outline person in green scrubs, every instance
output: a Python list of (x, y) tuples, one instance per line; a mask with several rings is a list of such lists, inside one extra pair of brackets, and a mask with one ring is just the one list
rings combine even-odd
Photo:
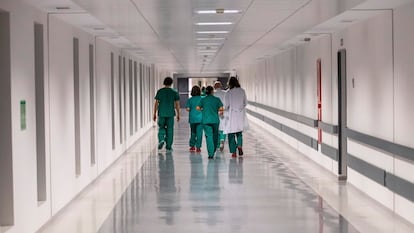
[(162, 149), (165, 142), (167, 151), (171, 151), (173, 142), (174, 122), (174, 116), (176, 116), (178, 122), (180, 119), (180, 112), (179, 95), (177, 91), (171, 88), (173, 81), (171, 77), (166, 77), (163, 83), (164, 87), (158, 90), (155, 97), (154, 111), (153, 116), (153, 120), (156, 121), (158, 115), (158, 124), (159, 128), (158, 135), (158, 149)]
[(190, 152), (197, 152), (197, 153), (201, 152), (202, 138), (203, 131), (202, 118), (202, 112), (199, 111), (195, 108), (198, 106), (201, 99), (201, 90), (199, 86), (196, 85), (192, 87), (191, 94), (192, 97), (187, 100), (186, 105), (186, 109), (189, 113), (189, 122), (191, 131), (190, 132), (189, 147), (190, 145)]
[[(224, 115), (220, 117), (219, 131), (218, 148), (221, 150), (219, 151), (223, 151), (224, 147), (224, 144), (226, 136), (223, 131), (224, 131), (225, 121), (225, 117)], [(214, 92), (214, 96), (219, 97), (222, 102), (225, 107), (225, 104), (224, 102), (226, 91), (222, 89), (222, 83), (218, 80), (214, 82), (214, 87), (215, 91)], [(222, 113), (225, 114), (225, 113), (226, 112)]]
[(206, 139), (207, 148), (208, 154), (208, 158), (211, 159), (213, 158), (217, 148), (219, 132), (219, 122), (220, 124), (219, 115), (223, 115), (223, 104), (219, 98), (213, 95), (214, 89), (211, 85), (206, 88), (206, 97), (202, 98), (198, 106), (197, 105), (197, 110), (202, 111), (202, 122)]

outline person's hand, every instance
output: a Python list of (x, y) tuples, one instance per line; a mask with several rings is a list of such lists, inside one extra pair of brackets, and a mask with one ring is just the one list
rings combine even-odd
[(156, 121), (157, 118), (155, 114), (153, 117), (153, 121)]
[(179, 114), (178, 116), (177, 114), (177, 122), (179, 122), (180, 118)]

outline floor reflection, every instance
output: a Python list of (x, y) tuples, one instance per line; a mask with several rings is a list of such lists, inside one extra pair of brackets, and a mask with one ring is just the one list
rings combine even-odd
[(202, 155), (198, 154), (190, 154), (189, 156), (191, 165), (190, 188), (190, 200), (192, 200), (192, 207), (194, 222), (197, 223), (203, 223), (207, 225), (214, 225), (222, 221), (218, 218), (219, 212), (223, 210), (220, 195), (221, 190), (220, 183), (219, 166), (225, 161), (220, 159), (211, 159), (207, 160), (206, 169), (206, 174), (204, 174), (204, 168)]
[(243, 184), (243, 158), (231, 158), (229, 162), (229, 169), (228, 173), (229, 179), (229, 183), (239, 184)]
[[(99, 231), (103, 233), (132, 232), (204, 232), (219, 233), (224, 232), (247, 233), (253, 232), (268, 233), (278, 232), (325, 233), (354, 233), (359, 232), (333, 209), (305, 183), (297, 177), (284, 163), (280, 156), (282, 152), (276, 147), (270, 149), (265, 147), (266, 139), (256, 132), (249, 131), (245, 134), (245, 156), (241, 158), (231, 158), (229, 154), (225, 152), (216, 154), (215, 159), (207, 159), (206, 153), (188, 153), (187, 138), (183, 135), (178, 136), (173, 152), (169, 153), (162, 151), (152, 155), (143, 166), (141, 172), (137, 175)], [(179, 130), (182, 134), (187, 131)]]
[(179, 193), (177, 190), (175, 179), (174, 162), (172, 152), (166, 152), (165, 154), (161, 153), (158, 154), (158, 173), (159, 183), (157, 195), (157, 203), (160, 214), (165, 214), (159, 218), (166, 220), (165, 223), (169, 225), (174, 224), (174, 214), (180, 210), (180, 198)]

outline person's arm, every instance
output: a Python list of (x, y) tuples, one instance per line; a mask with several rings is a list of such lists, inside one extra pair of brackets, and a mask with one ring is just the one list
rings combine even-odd
[(191, 108), (191, 106), (190, 102), (191, 98), (187, 100), (186, 105), (185, 107), (187, 112), (190, 112)]
[(202, 98), (196, 107), (197, 112), (198, 111), (202, 111), (203, 107), (203, 100)]
[(176, 113), (177, 121), (181, 120), (180, 119), (180, 102), (179, 101), (175, 101), (175, 105)]
[(219, 116), (223, 116), (224, 111), (224, 107), (222, 106), (221, 106), (218, 111), (219, 115)]
[(157, 113), (159, 102), (158, 104), (158, 100), (156, 100), (154, 104), (153, 116), (153, 120), (156, 121), (157, 117)]

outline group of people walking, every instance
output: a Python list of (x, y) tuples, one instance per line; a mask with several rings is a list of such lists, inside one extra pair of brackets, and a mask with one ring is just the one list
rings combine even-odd
[[(190, 135), (189, 144), (191, 152), (201, 153), (202, 137), (204, 132), (207, 146), (208, 158), (213, 158), (217, 150), (223, 151), (225, 139), (227, 134), (228, 140), (229, 150), (233, 157), (237, 157), (236, 150), (239, 156), (243, 156), (243, 137), (242, 133), (246, 126), (247, 119), (246, 118), (245, 108), (247, 104), (247, 100), (245, 92), (241, 87), (236, 77), (230, 77), (228, 84), (228, 90), (223, 90), (221, 82), (215, 81), (214, 86), (208, 86), (203, 90), (198, 86), (193, 86), (191, 92), (191, 96), (186, 103), (186, 109), (189, 113)], [(162, 149), (165, 143), (167, 150), (172, 150), (173, 135), (174, 117), (175, 115), (178, 122), (180, 118), (179, 103), (179, 96), (177, 92), (171, 88), (172, 82), (172, 78), (168, 77), (164, 81), (164, 88), (159, 89), (155, 97), (154, 114), (153, 118), (155, 122), (158, 115), (158, 127), (159, 125), (158, 138), (159, 142), (158, 149)]]

